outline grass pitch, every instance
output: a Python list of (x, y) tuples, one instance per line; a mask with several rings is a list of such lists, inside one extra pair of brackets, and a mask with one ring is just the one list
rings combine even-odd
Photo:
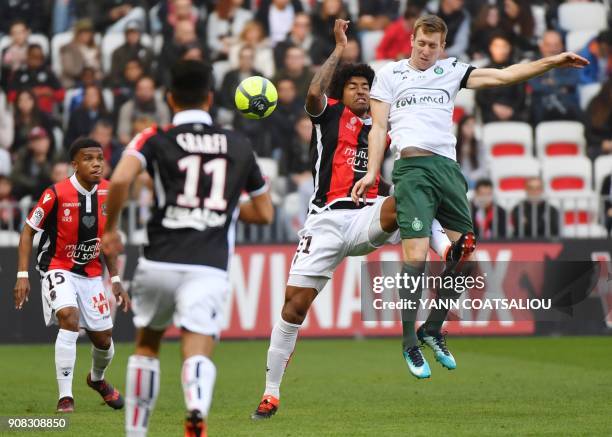
[[(209, 423), (209, 436), (292, 436), (505, 435), (509, 436), (612, 435), (612, 338), (571, 337), (566, 338), (449, 338), (449, 345), (458, 361), (458, 369), (452, 372), (442, 368), (426, 350), (433, 374), (430, 380), (418, 381), (410, 375), (401, 355), (399, 339), (344, 340), (300, 340), (283, 382), (281, 409), (270, 421), (253, 422), (249, 418), (263, 391), (267, 341), (221, 342), (214, 359), (219, 371)], [(0, 416), (24, 415), (39, 416), (52, 414), (57, 401), (52, 345), (33, 346), (0, 346)], [(123, 436), (123, 411), (113, 411), (102, 404), (98, 395), (86, 386), (85, 380), (90, 364), (89, 345), (81, 339), (79, 345), (74, 384), (76, 412), (70, 416), (70, 429), (61, 432), (29, 433), (25, 435), (98, 436)], [(162, 350), (161, 392), (150, 425), (150, 436), (181, 436), (184, 407), (179, 375), (180, 363), (178, 343), (164, 343)], [(117, 344), (115, 358), (106, 377), (123, 392), (127, 359), (132, 350), (131, 344)], [(24, 435), (5, 430), (0, 435)]]

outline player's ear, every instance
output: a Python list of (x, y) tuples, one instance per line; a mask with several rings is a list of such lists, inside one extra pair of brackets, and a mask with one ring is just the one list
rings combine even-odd
[(214, 93), (211, 91), (209, 91), (208, 94), (205, 104), (205, 106), (207, 109), (211, 108), (214, 102)]
[(173, 113), (176, 113), (177, 111), (176, 104), (172, 94), (169, 90), (166, 94), (166, 98), (167, 102), (171, 109)]

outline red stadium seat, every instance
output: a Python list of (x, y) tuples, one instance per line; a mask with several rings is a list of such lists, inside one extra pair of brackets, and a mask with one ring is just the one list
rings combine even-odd
[(533, 130), (529, 124), (521, 122), (492, 122), (484, 125), (482, 133), (482, 142), (485, 149), (485, 153), (488, 158), (493, 160), (500, 157), (529, 157), (533, 156)]
[(569, 121), (553, 121), (549, 122), (542, 122), (538, 124), (535, 131), (537, 155), (541, 160), (548, 157), (584, 155), (585, 151), (586, 141), (584, 135), (584, 127), (581, 122)]

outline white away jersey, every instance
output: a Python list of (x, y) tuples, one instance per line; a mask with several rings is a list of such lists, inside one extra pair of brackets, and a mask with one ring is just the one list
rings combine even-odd
[(454, 58), (448, 58), (437, 62), (426, 71), (420, 71), (409, 65), (408, 59), (387, 64), (377, 72), (370, 94), (370, 97), (390, 104), (389, 121), (390, 125), (391, 149), (397, 159), (402, 149), (412, 146), (428, 150), (436, 154), (456, 160), (456, 139), (452, 132), (452, 115), (457, 92), (466, 85), (467, 80), (474, 67), (458, 61)]

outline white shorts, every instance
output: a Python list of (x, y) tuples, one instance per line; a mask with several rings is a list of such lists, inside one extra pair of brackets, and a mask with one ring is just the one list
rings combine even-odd
[(320, 291), (343, 259), (348, 256), (361, 256), (372, 252), (387, 242), (396, 243), (400, 241), (399, 230), (389, 234), (383, 231), (380, 226), (380, 212), (385, 198), (379, 198), (373, 205), (358, 209), (329, 210), (316, 214), (309, 215), (303, 227), (298, 233), (300, 240), (294, 256), (289, 274), (288, 285), (311, 288)]
[(66, 270), (53, 269), (43, 274), (41, 281), (43, 311), (46, 325), (58, 324), (56, 313), (64, 307), (76, 307), (79, 312), (79, 326), (90, 331), (104, 331), (113, 328), (110, 305), (110, 297), (105, 289), (101, 276), (89, 278), (78, 275)]
[(140, 258), (131, 284), (132, 302), (132, 309), (134, 313), (134, 323), (137, 328), (146, 327), (155, 330), (165, 330), (173, 321), (176, 326), (199, 334), (208, 335), (218, 338), (223, 324), (224, 303), (230, 286), (227, 273), (219, 269), (202, 266), (194, 266), (160, 262)]

